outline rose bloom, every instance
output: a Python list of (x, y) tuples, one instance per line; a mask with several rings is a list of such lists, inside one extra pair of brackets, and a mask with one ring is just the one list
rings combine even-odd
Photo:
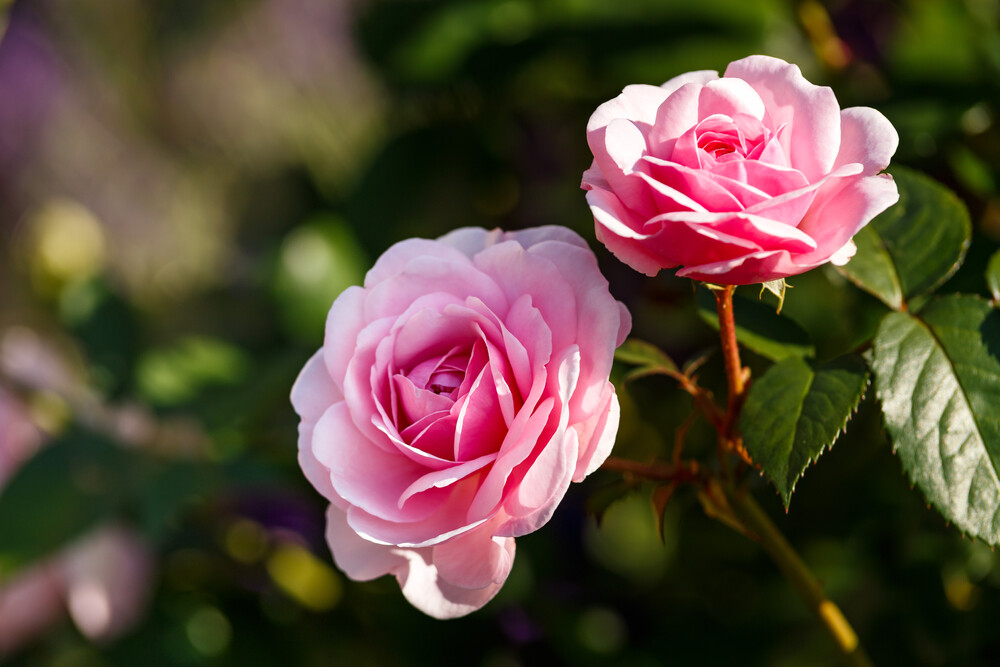
[(479, 608), (494, 596), (509, 574), (515, 551), (514, 538), (536, 530), (548, 521), (571, 481), (580, 481), (608, 457), (617, 431), (620, 408), (609, 375), (614, 351), (630, 330), (630, 315), (611, 295), (592, 252), (577, 234), (557, 226), (508, 233), (469, 228), (457, 230), (435, 241), (412, 238), (390, 247), (367, 274), (363, 287), (351, 287), (338, 297), (328, 315), (324, 346), (307, 363), (292, 390), (292, 402), (299, 416), (299, 461), (307, 478), (330, 502), (327, 536), (336, 564), (356, 581), (394, 574), (409, 602), (438, 619), (460, 616)]
[(831, 89), (810, 84), (796, 66), (771, 57), (753, 56), (731, 63), (722, 78), (712, 71), (691, 72), (672, 79), (661, 86), (633, 85), (595, 111), (587, 127), (588, 142), (595, 158), (592, 167), (584, 173), (582, 186), (595, 219), (597, 236), (622, 262), (652, 277), (662, 268), (682, 266), (676, 275), (719, 284), (751, 284), (798, 274), (827, 262), (845, 264), (857, 250), (850, 238), (872, 219), (899, 199), (892, 177), (882, 174), (899, 142), (893, 126), (877, 111), (864, 107), (841, 109)]

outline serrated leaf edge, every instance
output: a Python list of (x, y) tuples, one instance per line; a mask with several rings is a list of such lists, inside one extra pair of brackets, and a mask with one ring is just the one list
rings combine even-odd
[[(992, 547), (1000, 545), (992, 543), (988, 538), (968, 531), (949, 519), (938, 503), (925, 492), (903, 460), (899, 459), (904, 473), (909, 480), (912, 488), (917, 488), (924, 499), (929, 510), (933, 506), (947, 527), (954, 525), (955, 529), (964, 537), (968, 537), (972, 540), (979, 539)], [(978, 430), (980, 427), (965, 390), (949, 355), (943, 354), (955, 378), (956, 384), (960, 390), (962, 399)], [(940, 350), (944, 353), (944, 346), (931, 327), (916, 313), (905, 313), (926, 330)], [(998, 488), (1000, 488), (1000, 472), (994, 468), (990, 459), (990, 467)], [(899, 444), (891, 441), (891, 452), (898, 457)], [(876, 385), (876, 397), (880, 402), (884, 402), (883, 396)], [(887, 418), (882, 410), (882, 421), (885, 426)]]
[[(853, 416), (857, 414), (858, 410), (866, 395), (868, 389), (872, 383), (872, 374), (866, 363), (865, 379), (859, 396), (851, 410), (844, 419), (843, 423), (837, 429), (831, 441), (827, 443), (813, 456), (807, 457), (807, 463), (792, 482), (788, 494), (787, 499), (782, 496), (781, 492), (775, 489), (777, 493), (782, 500), (786, 513), (789, 511), (791, 498), (799, 482), (811, 466), (815, 465), (823, 454), (831, 450), (834, 445), (842, 435), (846, 435), (847, 426), (850, 422)], [(809, 388), (811, 389), (816, 377), (814, 372)]]

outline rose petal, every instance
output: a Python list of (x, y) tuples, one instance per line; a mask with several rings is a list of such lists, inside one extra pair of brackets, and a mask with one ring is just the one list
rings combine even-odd
[(432, 257), (418, 257), (411, 259), (399, 273), (369, 288), (364, 305), (364, 316), (366, 321), (370, 322), (380, 318), (398, 316), (407, 310), (417, 299), (430, 294), (441, 293), (454, 296), (459, 302), (470, 296), (478, 297), (493, 311), (504, 312), (508, 305), (501, 290), (495, 281), (478, 270), (469, 259), (463, 256), (461, 262)]
[(328, 469), (317, 461), (312, 450), (312, 441), (315, 424), (330, 405), (339, 402), (342, 398), (340, 391), (332, 381), (324, 363), (323, 347), (306, 362), (306, 364), (293, 386), (291, 393), (292, 405), (301, 419), (298, 429), (298, 461), (307, 479), (324, 497), (331, 499), (336, 496), (331, 483)]
[(332, 305), (327, 317), (323, 349), (325, 362), (332, 380), (342, 388), (346, 370), (356, 348), (352, 343), (367, 324), (363, 315), (363, 304), (366, 297), (365, 291), (359, 287), (350, 287), (339, 295)]
[(898, 201), (899, 197), (897, 186), (888, 174), (835, 181), (819, 192), (812, 206), (798, 227), (816, 240), (817, 248), (814, 252), (796, 258), (796, 262), (802, 264), (818, 264), (826, 261), (841, 248), (865, 225), (874, 217)]
[[(367, 325), (357, 336), (354, 354), (347, 367), (343, 380), (344, 401), (347, 405), (353, 418), (355, 426), (363, 432), (370, 442), (386, 450), (391, 450), (392, 446), (384, 437), (380, 429), (395, 432), (395, 426), (390, 416), (385, 412), (386, 404), (377, 403), (373, 391), (380, 389), (388, 391), (390, 369), (377, 363), (379, 347), (382, 347), (382, 357), (391, 356), (392, 341), (388, 337), (393, 325), (393, 318), (383, 318)], [(373, 386), (373, 377), (378, 386)], [(329, 353), (326, 357), (329, 366)]]
[(701, 85), (706, 84), (719, 78), (718, 72), (713, 70), (699, 70), (681, 74), (670, 79), (662, 84), (660, 88), (668, 95), (672, 94), (686, 84), (696, 84)]
[(575, 338), (579, 349), (586, 352), (581, 356), (580, 383), (582, 391), (576, 392), (570, 402), (570, 422), (578, 421), (597, 409), (604, 382), (610, 373), (615, 348), (619, 339), (624, 340), (631, 326), (631, 320), (624, 308), (618, 307), (608, 290), (609, 285), (598, 267), (595, 256), (588, 250), (569, 248), (557, 243), (544, 243), (532, 248), (530, 252), (545, 257), (557, 267), (567, 283), (572, 286), (576, 293), (578, 319), (575, 323)]
[(643, 182), (632, 175), (637, 164), (647, 151), (646, 139), (638, 127), (632, 121), (621, 118), (611, 119), (607, 126), (588, 131), (588, 140), (595, 158), (595, 163), (609, 187), (629, 202), (632, 208), (646, 215), (652, 214), (655, 209), (651, 198)]
[[(693, 212), (686, 214), (666, 214), (650, 220), (650, 226), (656, 223), (659, 227), (656, 234), (652, 235), (646, 246), (658, 252), (666, 264), (688, 264), (708, 261), (712, 262), (733, 259), (762, 249), (757, 243), (725, 232), (705, 223), (723, 215), (733, 216), (737, 214), (697, 214)], [(689, 215), (694, 219), (688, 220)]]
[(782, 195), (788, 192), (806, 187), (810, 181), (798, 170), (758, 161), (746, 160), (721, 163), (713, 167), (713, 172), (718, 175), (734, 181), (745, 183), (760, 191), (773, 197)]
[[(552, 349), (561, 349), (573, 343), (572, 332), (554, 325), (560, 322), (575, 322), (577, 317), (575, 295), (555, 266), (545, 258), (529, 253), (516, 243), (506, 242), (492, 247), (477, 255), (475, 259), (476, 266), (485, 274), (492, 277), (502, 287), (508, 303), (513, 303), (525, 295), (530, 295), (532, 305), (539, 311), (542, 321), (549, 325)], [(522, 343), (530, 339), (518, 336)]]
[(587, 129), (588, 135), (608, 126), (616, 119), (632, 119), (642, 125), (648, 126), (652, 124), (656, 117), (658, 108), (672, 91), (666, 88), (649, 85), (639, 84), (627, 86), (620, 95), (611, 100), (600, 105), (591, 116), (588, 122)]
[(405, 548), (421, 548), (436, 545), (475, 528), (485, 522), (489, 518), (473, 521), (466, 520), (466, 510), (485, 473), (477, 471), (443, 488), (430, 488), (412, 499), (406, 506), (426, 503), (433, 504), (437, 510), (429, 516), (412, 521), (399, 521), (383, 519), (355, 506), (348, 506), (347, 519), (349, 526), (362, 537), (374, 542), (396, 545)]
[(752, 253), (729, 260), (686, 267), (676, 272), (678, 276), (706, 282), (718, 282), (718, 276), (725, 276), (726, 284), (740, 285), (760, 283), (800, 273), (806, 268), (792, 261), (790, 253), (786, 250), (775, 250)]
[(653, 157), (669, 158), (674, 149), (674, 145), (677, 140), (696, 125), (700, 119), (698, 114), (699, 98), (704, 86), (700, 83), (690, 82), (679, 87), (658, 108), (655, 121), (647, 136), (648, 151)]
[(848, 263), (851, 258), (857, 253), (857, 247), (853, 241), (849, 241), (831, 256), (829, 262), (837, 266), (842, 266)]
[(730, 178), (714, 170), (697, 170), (675, 163), (646, 156), (644, 160), (648, 165), (648, 174), (661, 182), (675, 184), (675, 189), (682, 189), (687, 192), (695, 192), (699, 188), (711, 188), (711, 195), (722, 196), (720, 190), (733, 200), (733, 204), (727, 208), (720, 207), (719, 211), (736, 211), (771, 198), (769, 194), (744, 182)]
[[(451, 583), (439, 575), (435, 566), (429, 563), (424, 552), (407, 552), (410, 570), (397, 576), (404, 595), (410, 603), (428, 615), (440, 619), (448, 619), (463, 616), (481, 608), (494, 597), (502, 585), (502, 581), (477, 589), (464, 588)], [(513, 562), (515, 552), (514, 539), (506, 539), (503, 545), (509, 560)]]
[(797, 66), (778, 59), (765, 56), (751, 56), (731, 63), (727, 68), (723, 78), (741, 78), (756, 90), (766, 108), (764, 123), (774, 130), (783, 125), (787, 126), (783, 142), (792, 166), (802, 172), (810, 182), (817, 180), (830, 171), (838, 154), (841, 140), (840, 129), (841, 125), (839, 105), (831, 88), (817, 86), (806, 80)]
[(534, 408), (533, 398), (536, 402), (543, 391), (545, 381), (543, 377), (535, 386), (526, 403), (526, 408), (522, 409), (511, 426), (501, 447), (496, 461), (482, 482), (468, 510), (469, 520), (475, 520), (492, 516), (503, 500), (508, 480), (514, 468), (526, 460), (532, 453), (536, 444), (549, 423), (555, 404), (555, 398), (547, 398)]
[(737, 197), (707, 170), (693, 169), (676, 163), (654, 159), (647, 161), (650, 174), (640, 173), (656, 195), (657, 213), (665, 213), (683, 210), (705, 212), (729, 212), (742, 210), (744, 207)]
[[(503, 330), (503, 344), (515, 378), (518, 392), (523, 396), (528, 396), (534, 384), (537, 370), (549, 362), (554, 344), (552, 330), (547, 321), (533, 302), (530, 294), (520, 296), (506, 316), (506, 325)], [(523, 348), (525, 355), (520, 354)]]
[(313, 432), (312, 451), (317, 461), (330, 470), (331, 482), (336, 493), (347, 502), (381, 518), (397, 521), (415, 521), (431, 515), (437, 508), (433, 502), (412, 502), (404, 509), (399, 508), (398, 501), (403, 492), (415, 481), (425, 473), (426, 469), (394, 451), (388, 452), (372, 444), (354, 425), (344, 403), (337, 403), (330, 407), (319, 420)]
[(542, 226), (508, 232), (503, 235), (504, 240), (514, 240), (527, 250), (538, 244), (555, 241), (575, 246), (589, 250), (589, 245), (579, 234), (569, 228), (557, 225), (544, 225)]
[(368, 581), (387, 574), (393, 574), (408, 567), (408, 560), (400, 554), (400, 550), (395, 547), (371, 542), (362, 538), (348, 525), (345, 511), (331, 505), (327, 511), (326, 538), (336, 564), (347, 576), (357, 581)]
[(578, 457), (578, 434), (574, 429), (568, 429), (553, 437), (526, 469), (515, 490), (504, 503), (504, 509), (512, 517), (497, 534), (515, 537), (538, 530), (548, 522), (571, 482)]
[(573, 477), (573, 482), (579, 482), (600, 467), (610, 454), (617, 435), (620, 417), (620, 407), (613, 385), (609, 382), (605, 385), (601, 407), (593, 412), (586, 421), (573, 425), (577, 432), (580, 445), (578, 461)]
[(410, 379), (402, 375), (393, 376), (393, 381), (400, 403), (401, 416), (406, 419), (405, 423), (397, 426), (404, 426), (417, 422), (429, 414), (450, 410), (454, 403), (451, 399), (428, 390), (416, 387)]
[[(493, 597), (502, 585), (502, 581), (478, 589), (462, 588), (441, 578), (433, 561), (432, 548), (408, 549), (373, 543), (363, 539), (348, 525), (345, 514), (332, 506), (328, 509), (326, 537), (337, 566), (354, 580), (367, 581), (388, 574), (396, 577), (407, 600), (423, 612), (440, 619), (454, 618), (465, 615), (480, 608)], [(509, 561), (513, 561), (515, 550), (514, 539), (504, 540), (503, 547)]]
[(747, 82), (740, 79), (728, 78), (722, 78), (705, 83), (699, 94), (698, 103), (698, 118), (705, 118), (712, 115), (720, 114), (732, 117), (738, 114), (747, 114), (759, 120), (764, 119), (765, 107), (759, 95)]
[(748, 208), (746, 212), (795, 226), (800, 224), (820, 189), (827, 186), (828, 182), (834, 179), (847, 178), (858, 175), (862, 170), (862, 165), (855, 163), (851, 163), (840, 167), (818, 181), (795, 190), (791, 190), (783, 194), (761, 202)]
[(474, 459), (463, 462), (444, 469), (432, 471), (424, 475), (415, 481), (401, 494), (398, 505), (401, 509), (412, 497), (431, 489), (441, 489), (452, 485), (484, 467), (496, 459), (496, 453), (489, 453)]
[(549, 420), (548, 428), (542, 431), (536, 439), (539, 444), (527, 458), (508, 476), (508, 483), (514, 481), (514, 488), (503, 504), (504, 510), (510, 517), (498, 533), (514, 537), (535, 531), (548, 521), (569, 485), (578, 459), (579, 444), (576, 430), (567, 429), (569, 418), (568, 404), (579, 380), (580, 352), (574, 347), (564, 351), (557, 363), (557, 372), (549, 375), (550, 393), (559, 395), (558, 422), (554, 424)]
[(606, 190), (593, 190), (587, 191), (586, 198), (595, 219), (595, 233), (599, 241), (604, 244), (617, 258), (636, 270), (649, 276), (655, 276), (663, 266), (662, 259), (645, 247), (642, 242), (650, 236), (636, 230), (642, 223), (635, 219), (634, 214), (627, 210), (614, 194)]
[(414, 238), (396, 243), (384, 252), (378, 259), (366, 275), (364, 284), (367, 289), (402, 273), (411, 260), (421, 258), (431, 258), (460, 263), (467, 261), (467, 257), (459, 250), (448, 244), (442, 244), (433, 240)]
[(895, 128), (879, 111), (865, 107), (854, 107), (841, 110), (841, 140), (840, 149), (834, 166), (838, 167), (850, 163), (862, 163), (865, 175), (872, 175), (886, 168), (898, 146), (899, 138)]
[(496, 527), (496, 521), (491, 521), (478, 528), (453, 539), (433, 547), (432, 561), (438, 570), (439, 577), (453, 585), (468, 589), (480, 589), (495, 584), (501, 584), (506, 580), (513, 564), (513, 538), (494, 537), (493, 533)]
[(394, 341), (392, 348), (392, 361), (395, 368), (406, 371), (415, 366), (418, 362), (436, 357), (440, 357), (457, 348), (470, 347), (476, 338), (469, 319), (430, 309), (423, 309), (408, 316), (401, 316), (393, 327)]
[(453, 466), (454, 440), (455, 429), (458, 417), (453, 404), (448, 412), (432, 413), (403, 431), (399, 448), (403, 453), (416, 462), (435, 470)]
[(456, 403), (456, 407), (461, 406), (455, 428), (453, 445), (455, 461), (466, 461), (498, 450), (506, 433), (506, 425), (503, 420), (491, 371), (486, 367), (478, 375), (469, 393)]

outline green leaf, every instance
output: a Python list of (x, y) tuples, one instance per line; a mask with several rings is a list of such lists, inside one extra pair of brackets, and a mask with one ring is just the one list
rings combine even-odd
[(674, 361), (657, 347), (647, 342), (632, 338), (623, 343), (615, 352), (615, 360), (638, 367), (625, 374), (624, 381), (628, 382), (641, 377), (658, 374), (664, 374), (671, 375), (677, 373), (678, 369)]
[(120, 505), (123, 489), (122, 480), (129, 479), (128, 453), (94, 435), (78, 432), (70, 432), (42, 449), (16, 473), (0, 493), (0, 554), (5, 561), (22, 564), (50, 553), (84, 532), (115, 511)]
[(861, 357), (849, 353), (815, 368), (802, 359), (792, 357), (777, 363), (752, 384), (741, 415), (740, 426), (745, 448), (777, 490), (787, 508), (796, 484), (808, 466), (817, 460), (824, 450), (831, 447), (846, 425), (861, 399), (868, 382), (867, 366)]
[(847, 265), (838, 268), (847, 278), (894, 309), (901, 310), (905, 301), (915, 296), (933, 291), (955, 272), (963, 260), (971, 238), (971, 223), (967, 209), (952, 191), (932, 179), (917, 172), (902, 168), (893, 168), (893, 176), (900, 193), (900, 201), (878, 216), (853, 238), (859, 250)]
[[(815, 351), (807, 333), (796, 322), (775, 312), (773, 308), (758, 301), (733, 295), (733, 309), (737, 338), (740, 344), (776, 362), (789, 357), (805, 357), (814, 355)], [(715, 299), (708, 289), (698, 289), (697, 306), (699, 314), (703, 320), (715, 329), (719, 328)]]
[(594, 517), (599, 526), (605, 514), (612, 505), (627, 496), (638, 485), (635, 481), (624, 479), (619, 480), (592, 492), (586, 500), (586, 512)]
[(656, 524), (658, 533), (661, 543), (666, 543), (666, 536), (664, 530), (664, 517), (667, 506), (678, 486), (676, 482), (671, 483), (658, 486), (653, 490), (651, 497), (651, 503), (653, 507), (656, 518)]
[(995, 302), (1000, 302), (1000, 250), (993, 255), (989, 261), (985, 275), (988, 286)]
[(888, 433), (908, 475), (946, 519), (971, 536), (980, 538), (995, 546), (1000, 544), (1000, 312), (982, 298), (966, 295), (954, 295), (931, 301), (918, 315), (902, 312), (889, 314), (880, 325), (873, 342), (872, 359), (877, 394), (880, 399)]

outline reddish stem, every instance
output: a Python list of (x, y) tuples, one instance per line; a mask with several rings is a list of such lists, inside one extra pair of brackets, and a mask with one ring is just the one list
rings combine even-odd
[(673, 464), (643, 463), (611, 456), (600, 466), (604, 469), (633, 475), (654, 481), (679, 483), (700, 482), (706, 478), (696, 461), (689, 461)]
[(745, 373), (740, 360), (733, 310), (732, 297), (735, 286), (727, 286), (721, 289), (712, 290), (715, 297), (720, 328), (720, 335), (725, 364), (728, 387), (728, 405), (727, 418), (732, 418), (739, 402), (742, 398), (745, 386)]

